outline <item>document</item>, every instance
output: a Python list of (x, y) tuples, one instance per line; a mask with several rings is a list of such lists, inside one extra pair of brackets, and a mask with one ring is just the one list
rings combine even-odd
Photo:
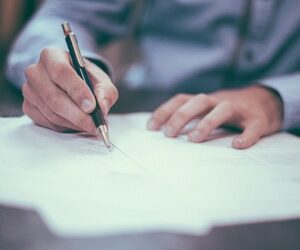
[[(113, 144), (110, 152), (99, 139), (83, 134), (67, 134), (59, 133), (37, 126), (28, 117), (14, 118), (0, 118), (0, 204), (5, 204), (33, 208), (39, 213), (53, 232), (62, 236), (111, 234), (150, 231), (163, 231), (202, 234), (213, 226), (220, 225), (300, 217), (300, 139), (287, 133), (281, 133), (264, 138), (255, 146), (246, 150), (236, 150), (231, 147), (232, 138), (237, 135), (221, 130), (216, 130), (209, 141), (199, 144), (188, 142), (184, 133), (178, 138), (167, 138), (161, 133), (146, 130), (146, 124), (149, 117), (148, 112), (122, 115), (111, 115), (109, 119), (110, 138)], [(184, 131), (194, 127), (192, 122)]]

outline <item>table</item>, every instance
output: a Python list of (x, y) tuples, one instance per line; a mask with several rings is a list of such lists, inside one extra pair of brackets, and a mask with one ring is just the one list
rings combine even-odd
[[(0, 203), (0, 250), (7, 250), (91, 250), (98, 249), (113, 250), (139, 250), (141, 249), (146, 250), (150, 249), (161, 250), (169, 249), (176, 250), (232, 250), (236, 249), (243, 250), (266, 250), (270, 249), (275, 250), (279, 249), (290, 250), (300, 249), (300, 218), (278, 221), (273, 221), (241, 225), (214, 227), (208, 234), (201, 236), (178, 234), (173, 234), (165, 232), (142, 232), (138, 234), (127, 234), (108, 236), (78, 237), (74, 238), (63, 238), (52, 233), (47, 227), (36, 211), (8, 206)], [(21, 93), (9, 85), (4, 81), (0, 79), (0, 116), (17, 116), (22, 115), (22, 98)]]

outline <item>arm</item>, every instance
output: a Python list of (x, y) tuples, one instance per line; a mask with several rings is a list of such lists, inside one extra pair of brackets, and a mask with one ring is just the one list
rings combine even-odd
[(151, 130), (157, 130), (162, 129), (166, 136), (173, 137), (178, 136), (185, 125), (195, 117), (202, 117), (197, 126), (188, 134), (188, 139), (193, 142), (199, 143), (208, 140), (211, 133), (217, 128), (223, 125), (226, 125), (238, 128), (242, 131), (241, 135), (236, 136), (232, 142), (232, 146), (237, 149), (242, 149), (250, 147), (256, 143), (261, 137), (266, 136), (279, 131), (282, 126), (282, 100), (276, 93), (268, 88), (257, 85), (242, 89), (228, 90), (222, 90), (206, 95), (202, 94), (192, 95), (181, 94), (176, 96), (159, 107), (153, 114), (147, 127)]
[[(105, 116), (116, 101), (118, 97), (118, 93), (109, 76), (109, 68), (103, 59), (97, 53), (97, 46), (107, 43), (126, 33), (128, 16), (132, 0), (119, 1), (115, 0), (71, 0), (48, 0), (41, 8), (29, 23), (17, 40), (8, 59), (7, 74), (10, 80), (22, 89), (24, 98), (23, 110), (36, 124), (59, 131), (75, 130), (95, 133), (95, 127), (89, 114), (94, 110), (97, 100)], [(77, 35), (83, 56), (93, 60), (96, 64), (92, 63), (91, 60), (86, 60), (86, 68), (93, 84), (93, 95), (82, 79), (77, 75), (70, 63), (61, 27), (61, 23), (68, 20)]]
[(195, 129), (188, 134), (188, 139), (194, 142), (202, 142), (208, 139), (213, 130), (222, 125), (227, 125), (235, 127), (242, 130), (242, 134), (233, 139), (232, 144), (234, 148), (240, 149), (247, 148), (255, 144), (261, 137), (269, 135), (283, 129), (287, 130), (300, 128), (300, 75), (299, 73), (257, 81), (260, 83), (243, 89), (229, 90), (222, 90), (206, 95), (202, 94), (194, 95), (179, 94), (159, 107), (153, 114), (147, 127), (151, 130), (157, 130), (162, 129), (166, 136), (173, 137), (178, 136), (185, 125), (191, 120), (196, 117), (202, 117)]
[(240, 149), (247, 148), (253, 145), (262, 137), (276, 132), (282, 129), (300, 129), (300, 73), (288, 75), (262, 80), (257, 85), (242, 89), (232, 90), (223, 90), (207, 95), (178, 95), (158, 108), (153, 114), (148, 126), (152, 130), (157, 130), (162, 128), (166, 136), (178, 136), (183, 127), (193, 118), (198, 116), (203, 117), (197, 126), (188, 136), (189, 140), (196, 142), (202, 142), (208, 139), (212, 131), (218, 127), (224, 125), (229, 125), (243, 130), (242, 134), (236, 137), (232, 143), (235, 148)]
[(26, 68), (30, 65), (37, 62), (39, 58), (42, 49), (48, 47), (56, 47), (66, 49), (64, 39), (61, 28), (61, 23), (66, 20), (70, 22), (74, 31), (77, 34), (84, 57), (97, 59), (99, 65), (107, 74), (111, 73), (108, 65), (103, 58), (97, 54), (97, 49), (98, 45), (104, 45), (126, 33), (127, 29), (128, 21), (133, 4), (131, 0), (117, 1), (104, 1), (87, 0), (83, 1), (75, 0), (71, 1), (63, 0), (47, 0), (41, 7), (19, 36), (14, 45), (8, 58), (6, 73), (8, 78), (19, 87), (25, 82), (25, 78), (24, 73)]

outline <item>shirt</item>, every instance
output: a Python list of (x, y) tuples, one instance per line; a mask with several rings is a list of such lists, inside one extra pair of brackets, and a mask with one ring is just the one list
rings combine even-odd
[[(140, 80), (128, 81), (131, 88), (153, 89), (161, 92), (168, 91), (175, 93), (181, 92), (198, 93), (203, 92), (208, 93), (219, 89), (244, 87), (253, 84), (261, 84), (276, 90), (283, 100), (284, 114), (283, 129), (300, 128), (300, 75), (298, 71), (300, 67), (300, 0), (167, 0), (49, 0), (44, 3), (16, 40), (9, 56), (6, 70), (8, 78), (19, 87), (25, 81), (24, 70), (31, 64), (37, 62), (41, 49), (48, 46), (54, 46), (66, 48), (61, 28), (61, 23), (66, 20), (70, 22), (73, 29), (77, 35), (84, 56), (98, 61), (98, 65), (111, 75), (110, 65), (97, 53), (98, 49), (132, 32), (141, 51), (141, 59), (138, 66), (132, 69), (128, 75), (140, 76)], [(138, 15), (133, 15), (138, 3), (140, 7)], [(139, 69), (139, 74), (133, 69)]]

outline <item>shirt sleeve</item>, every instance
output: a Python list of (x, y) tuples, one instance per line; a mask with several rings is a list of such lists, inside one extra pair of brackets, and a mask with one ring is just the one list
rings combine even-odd
[(105, 59), (98, 54), (98, 48), (122, 36), (128, 31), (130, 11), (132, 10), (133, 0), (125, 0), (121, 1), (105, 0), (47, 0), (41, 7), (19, 35), (12, 47), (7, 60), (6, 75), (9, 80), (19, 88), (25, 81), (24, 71), (29, 65), (37, 62), (42, 49), (46, 47), (57, 47), (67, 49), (61, 25), (64, 21), (69, 21), (73, 30), (76, 33), (83, 56), (91, 59), (107, 73), (111, 75), (111, 68)]
[(282, 129), (286, 130), (295, 129), (300, 129), (300, 73), (296, 73), (294, 74), (288, 75), (271, 78), (260, 81), (263, 86), (269, 87), (275, 90), (281, 96), (283, 103), (284, 116), (283, 125)]

